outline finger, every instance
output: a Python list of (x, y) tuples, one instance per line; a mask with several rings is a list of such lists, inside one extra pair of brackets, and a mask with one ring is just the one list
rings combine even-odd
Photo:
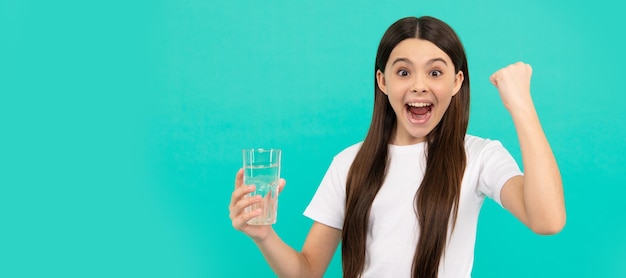
[(250, 212), (246, 213), (244, 209), (256, 203), (260, 203), (262, 200), (261, 196), (256, 195), (248, 198), (244, 198), (235, 203), (234, 205), (230, 207), (230, 212), (229, 217), (230, 217), (232, 221), (236, 221), (236, 219), (241, 218), (241, 215), (245, 214), (249, 214)]
[(259, 195), (252, 195), (254, 196), (245, 197), (241, 199), (234, 203), (232, 210), (236, 216), (237, 215), (240, 214), (245, 208), (255, 204), (261, 202), (263, 198)]
[(235, 183), (235, 187), (236, 189), (240, 187), (243, 183), (243, 168), (240, 168), (237, 173), (236, 176)]
[(232, 224), (235, 229), (242, 231), (247, 227), (247, 222), (248, 222), (255, 217), (259, 216), (262, 212), (263, 211), (259, 208), (260, 209), (256, 209), (249, 212), (240, 214), (238, 217), (233, 218)]
[(249, 193), (254, 191), (256, 186), (252, 185), (248, 185), (250, 186), (241, 186), (233, 191), (232, 195), (231, 196), (230, 208), (234, 207), (238, 201), (239, 202), (242, 199), (244, 199), (244, 196)]
[(278, 185), (278, 192), (281, 193), (283, 189), (286, 184), (286, 183), (285, 179), (281, 178), (280, 179)]

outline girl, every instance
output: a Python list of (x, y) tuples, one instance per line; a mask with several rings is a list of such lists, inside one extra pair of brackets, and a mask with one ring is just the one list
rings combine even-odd
[[(470, 92), (468, 66), (463, 46), (454, 31), (446, 23), (431, 17), (400, 19), (388, 28), (380, 42), (375, 63), (375, 97), (372, 121), (365, 140), (344, 150), (335, 156), (315, 195), (304, 214), (314, 220), (301, 252), (297, 252), (282, 241), (270, 226), (252, 226), (245, 223), (260, 212), (244, 213), (244, 208), (258, 202), (259, 198), (244, 198), (253, 188), (242, 185), (242, 170), (237, 173), (230, 206), (232, 225), (253, 239), (277, 275), (283, 277), (322, 277), (338, 245), (342, 243), (343, 277), (471, 277), (478, 215), (485, 196), (492, 198), (537, 234), (555, 234), (566, 224), (562, 183), (557, 164), (542, 129), (530, 95), (531, 66), (520, 62), (510, 65), (494, 73), (490, 78), (513, 120), (519, 139), (525, 173), (521, 173), (515, 161), (499, 142), (467, 135)], [(285, 183), (283, 179), (280, 184), (281, 190)]]

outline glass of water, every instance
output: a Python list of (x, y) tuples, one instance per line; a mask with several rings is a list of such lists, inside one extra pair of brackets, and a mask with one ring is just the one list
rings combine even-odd
[(260, 194), (262, 201), (246, 208), (245, 211), (248, 212), (258, 209), (262, 210), (262, 214), (256, 217), (247, 222), (251, 225), (270, 225), (276, 223), (278, 199), (278, 184), (280, 176), (280, 170), (281, 150), (277, 149), (264, 149), (259, 148), (255, 149), (243, 149), (244, 185), (255, 185), (256, 189), (246, 196), (249, 197)]

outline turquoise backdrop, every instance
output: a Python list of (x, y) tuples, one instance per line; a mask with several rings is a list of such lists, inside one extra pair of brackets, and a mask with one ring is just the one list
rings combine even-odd
[[(299, 250), (312, 222), (301, 215), (336, 152), (363, 139), (369, 125), (373, 100), (373, 65), (377, 43), (387, 27), (400, 17), (430, 15), (443, 19), (457, 31), (467, 49), (472, 83), (472, 108), (469, 132), (475, 135), (501, 140), (520, 163), (521, 158), (513, 125), (488, 77), (493, 71), (521, 59), (534, 67), (532, 90), (537, 110), (557, 158), (564, 181), (568, 221), (562, 233), (548, 237), (535, 235), (492, 201), (486, 201), (480, 218), (473, 277), (626, 277), (626, 180), (622, 168), (626, 163), (626, 117), (624, 85), (624, 3), (617, 1), (498, 1), (236, 1), (167, 0), (147, 1), (0, 1), (0, 277), (270, 277), (274, 276), (252, 241), (232, 228), (227, 212), (235, 174), (240, 165), (242, 147), (275, 147), (283, 149), (283, 176), (288, 182), (280, 200), (279, 221), (274, 227), (286, 242)], [(325, 277), (341, 277), (340, 256), (336, 255)]]

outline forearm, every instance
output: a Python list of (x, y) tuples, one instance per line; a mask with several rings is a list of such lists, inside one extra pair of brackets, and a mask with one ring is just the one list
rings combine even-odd
[(310, 265), (304, 255), (298, 252), (283, 242), (273, 230), (271, 230), (267, 237), (261, 241), (256, 239), (255, 242), (259, 248), (269, 265), (278, 277), (313, 277)]
[(562, 181), (556, 160), (546, 137), (543, 131), (537, 113), (531, 104), (527, 109), (520, 109), (511, 112), (519, 140), (522, 156), (524, 171), (523, 196), (527, 219), (527, 223), (535, 232), (543, 234), (552, 234), (561, 230), (565, 223), (565, 212)]

